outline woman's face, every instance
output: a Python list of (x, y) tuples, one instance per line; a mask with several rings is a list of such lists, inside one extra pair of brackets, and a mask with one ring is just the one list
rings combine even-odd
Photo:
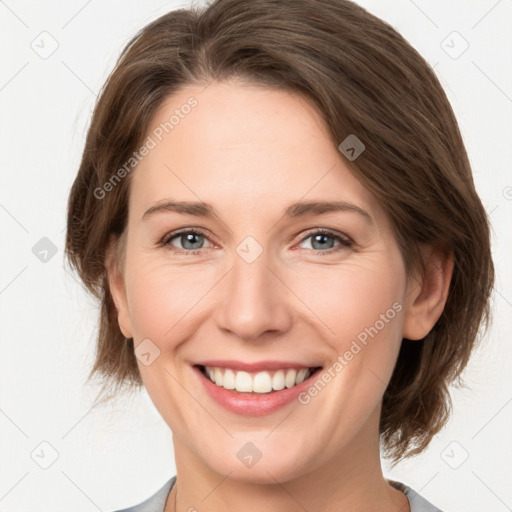
[[(134, 339), (142, 379), (153, 402), (173, 432), (176, 453), (190, 463), (233, 478), (255, 482), (285, 481), (355, 453), (360, 457), (370, 450), (378, 450), (378, 423), (382, 396), (395, 364), (407, 315), (409, 288), (403, 261), (388, 219), (372, 194), (351, 174), (340, 151), (330, 140), (326, 126), (311, 104), (293, 93), (260, 87), (214, 82), (205, 89), (189, 86), (173, 96), (156, 112), (149, 134), (151, 147), (132, 175), (124, 272), (111, 281), (123, 334)], [(323, 367), (298, 386), (293, 369)], [(213, 378), (241, 391), (225, 389), (210, 381), (198, 365), (212, 365)], [(192, 95), (198, 104), (183, 108)]]

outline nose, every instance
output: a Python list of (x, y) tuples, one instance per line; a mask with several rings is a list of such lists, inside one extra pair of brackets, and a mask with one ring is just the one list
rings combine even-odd
[(246, 341), (253, 341), (274, 338), (286, 332), (291, 327), (293, 318), (290, 300), (293, 294), (280, 277), (264, 251), (256, 260), (249, 263), (237, 254), (235, 255), (232, 268), (224, 279), (223, 301), (216, 310), (218, 327)]

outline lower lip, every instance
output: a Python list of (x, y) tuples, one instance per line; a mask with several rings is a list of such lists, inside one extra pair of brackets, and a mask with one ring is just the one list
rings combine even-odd
[(204, 375), (199, 367), (194, 366), (193, 369), (198, 375), (209, 396), (222, 406), (230, 411), (241, 415), (252, 416), (261, 416), (272, 413), (278, 410), (296, 399), (300, 393), (306, 390), (311, 384), (311, 378), (317, 375), (318, 370), (313, 373), (303, 382), (290, 388), (284, 388), (283, 390), (266, 393), (255, 393), (239, 392), (235, 390), (228, 390), (213, 383), (209, 378)]

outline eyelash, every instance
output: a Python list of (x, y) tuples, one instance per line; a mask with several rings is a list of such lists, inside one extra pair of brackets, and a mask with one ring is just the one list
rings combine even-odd
[[(315, 249), (305, 249), (318, 253), (327, 254), (332, 253), (345, 248), (351, 248), (355, 244), (347, 237), (332, 231), (325, 229), (317, 229), (308, 233), (300, 240), (300, 244), (309, 238), (318, 235), (325, 235), (337, 240), (341, 243), (337, 246), (324, 251)], [(190, 250), (182, 249), (173, 250), (170, 244), (171, 241), (180, 236), (188, 234), (199, 234), (209, 240), (209, 238), (203, 230), (199, 228), (187, 228), (185, 229), (172, 232), (165, 235), (158, 244), (161, 247), (169, 247), (171, 251), (176, 254), (190, 254), (203, 249)]]

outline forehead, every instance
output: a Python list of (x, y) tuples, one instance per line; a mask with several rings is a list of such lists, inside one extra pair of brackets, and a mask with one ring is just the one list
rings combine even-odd
[(147, 133), (153, 147), (140, 162), (133, 177), (130, 204), (139, 211), (167, 197), (193, 201), (203, 200), (213, 203), (257, 211), (270, 202), (280, 206), (300, 200), (352, 200), (369, 210), (377, 207), (371, 194), (352, 174), (332, 139), (324, 120), (310, 101), (293, 92), (254, 85), (214, 82), (207, 86), (188, 86), (168, 98), (155, 113)]

